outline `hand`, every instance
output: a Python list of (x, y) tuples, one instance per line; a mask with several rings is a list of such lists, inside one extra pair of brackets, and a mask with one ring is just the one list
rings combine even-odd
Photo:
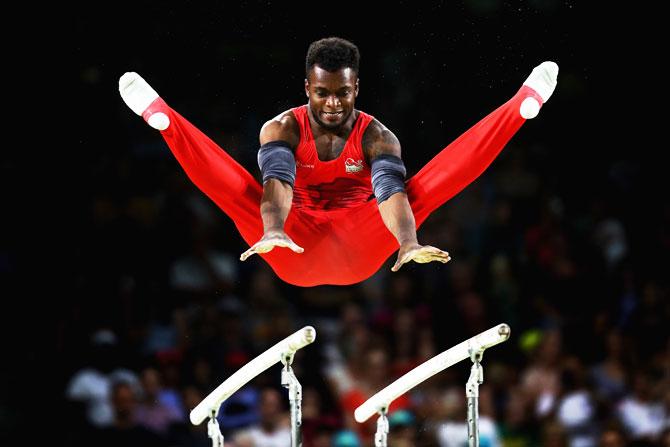
[(253, 254), (260, 253), (266, 253), (270, 251), (275, 247), (287, 247), (297, 253), (303, 253), (304, 249), (293, 242), (289, 236), (282, 230), (272, 230), (265, 233), (261, 239), (249, 249), (240, 256), (240, 260), (244, 261)]
[(451, 259), (449, 253), (432, 246), (423, 246), (416, 243), (410, 243), (401, 245), (396, 263), (391, 270), (396, 273), (402, 265), (412, 260), (418, 263), (426, 263), (434, 261), (438, 261), (446, 264)]

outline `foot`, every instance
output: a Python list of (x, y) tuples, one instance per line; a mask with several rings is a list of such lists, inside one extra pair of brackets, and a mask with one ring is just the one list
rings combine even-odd
[(119, 91), (123, 100), (130, 109), (138, 115), (142, 116), (149, 125), (154, 128), (161, 131), (167, 129), (170, 123), (168, 116), (163, 111), (159, 111), (160, 105), (164, 103), (157, 93), (141, 76), (134, 72), (126, 72), (119, 80)]
[(557, 84), (558, 66), (555, 62), (546, 61), (535, 67), (523, 84), (533, 90), (537, 95), (528, 97), (522, 102), (520, 109), (520, 113), (523, 118), (527, 119), (531, 119), (537, 116), (541, 107), (551, 96)]

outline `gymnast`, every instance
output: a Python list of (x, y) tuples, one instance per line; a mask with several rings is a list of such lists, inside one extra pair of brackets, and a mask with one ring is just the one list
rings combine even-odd
[(443, 149), (415, 175), (408, 179), (401, 155), (401, 145), (393, 132), (372, 116), (354, 108), (359, 89), (359, 49), (351, 42), (334, 36), (313, 42), (307, 51), (305, 89), (307, 104), (290, 109), (267, 121), (261, 128), (258, 162), (262, 176), (262, 185), (246, 170), (208, 137), (169, 106), (143, 78), (134, 72), (125, 73), (119, 80), (119, 90), (123, 101), (152, 127), (158, 130), (191, 181), (229, 216), (250, 248), (239, 257), (243, 261), (253, 254), (260, 254), (282, 280), (298, 286), (357, 284), (373, 275), (393, 252), (398, 250), (397, 259), (392, 268), (394, 272), (409, 261), (424, 263), (435, 261), (445, 263), (450, 260), (448, 252), (418, 242), (416, 231), (431, 213), (476, 179), (490, 164), (526, 120), (534, 118), (553, 92), (557, 82), (558, 66), (553, 62), (544, 62), (534, 68), (515, 95)]

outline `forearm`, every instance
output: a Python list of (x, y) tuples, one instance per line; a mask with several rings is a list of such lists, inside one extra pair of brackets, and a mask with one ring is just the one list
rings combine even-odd
[(407, 197), (406, 193), (395, 193), (379, 205), (380, 214), (385, 225), (398, 241), (399, 245), (410, 243), (418, 243), (417, 239), (415, 219), (409, 203)]
[(260, 207), (260, 210), (264, 228), (264, 232), (275, 230), (283, 231), (285, 221), (291, 208), (293, 193), (292, 187), (286, 183), (276, 179), (270, 179), (263, 184), (263, 194)]

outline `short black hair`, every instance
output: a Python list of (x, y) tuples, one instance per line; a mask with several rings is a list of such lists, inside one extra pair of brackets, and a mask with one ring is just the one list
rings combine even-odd
[(359, 71), (360, 54), (356, 45), (345, 39), (337, 37), (328, 37), (312, 42), (309, 47), (306, 58), (306, 75), (316, 65), (330, 72), (334, 72), (344, 68), (351, 68), (357, 75)]

